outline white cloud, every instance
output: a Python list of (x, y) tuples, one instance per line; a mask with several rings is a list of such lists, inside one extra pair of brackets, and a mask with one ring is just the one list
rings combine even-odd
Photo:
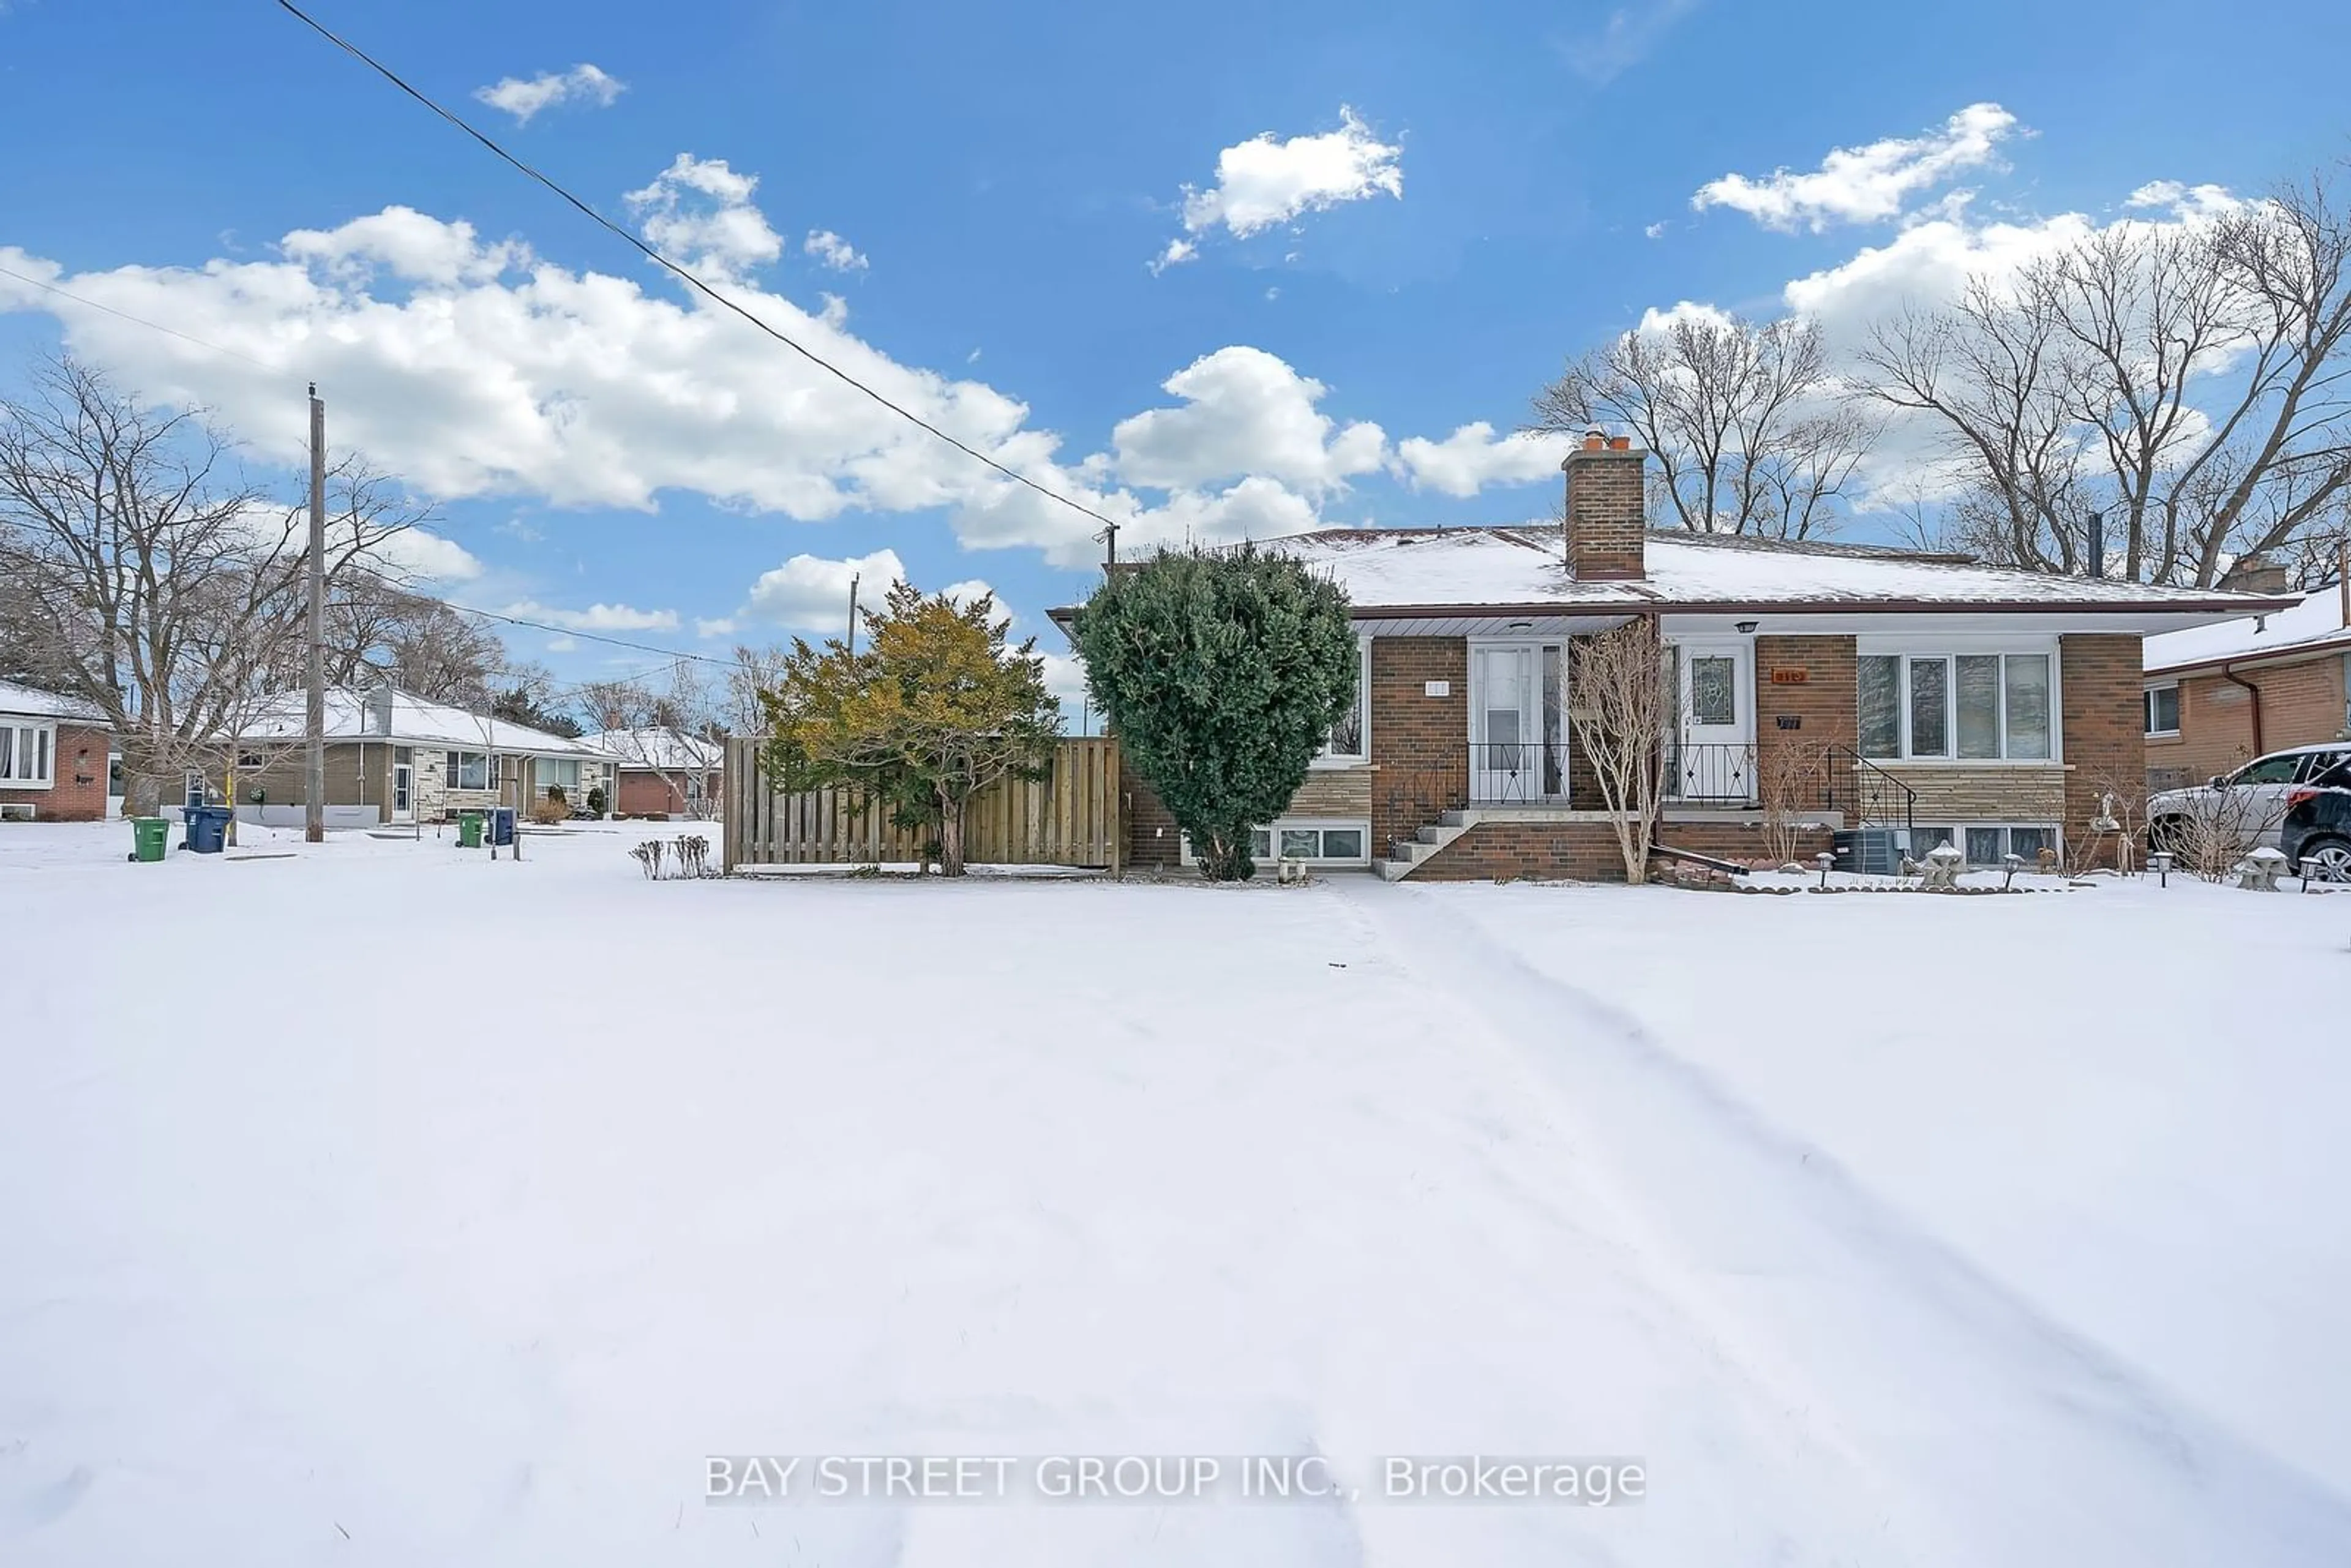
[(1186, 401), (1181, 407), (1146, 411), (1121, 422), (1113, 432), (1118, 476), (1130, 483), (1178, 490), (1245, 476), (1266, 476), (1318, 497), (1343, 487), (1348, 476), (1378, 470), (1385, 455), (1385, 435), (1376, 423), (1354, 423), (1341, 426), (1314, 407), (1327, 390), (1273, 354), (1252, 347), (1229, 346), (1205, 356), (1165, 382), (1164, 390)]
[(570, 102), (591, 102), (598, 107), (610, 107), (625, 89), (625, 85), (593, 65), (583, 62), (564, 72), (545, 74), (530, 78), (507, 78), (493, 86), (477, 89), (474, 95), (476, 99), (513, 116), (518, 123), (525, 123), (546, 109)]
[(996, 597), (996, 610), (999, 617), (1011, 616), (1012, 612), (989, 583), (983, 580), (974, 579), (951, 583), (939, 591), (956, 605), (967, 607), (984, 596)]
[[(1311, 212), (1384, 193), (1402, 199), (1401, 145), (1380, 141), (1351, 107), (1342, 106), (1340, 130), (1279, 140), (1270, 131), (1223, 150), (1217, 157), (1216, 183), (1204, 191), (1186, 185), (1180, 215), (1188, 236), (1197, 236), (1220, 227), (1236, 238), (1245, 238)], [(1196, 238), (1173, 239), (1152, 266), (1156, 272), (1196, 255)]]
[(1646, 238), (1653, 240), (1660, 239), (1667, 231), (1670, 225), (1663, 220), (1645, 225), (1643, 232)]
[(1768, 227), (1790, 231), (1802, 226), (1820, 233), (1836, 223), (1884, 222), (1902, 215), (1909, 198), (1966, 170), (1996, 164), (1998, 144), (2019, 130), (2015, 117), (1999, 105), (1983, 101), (1960, 110), (1938, 130), (1915, 138), (1888, 138), (1861, 147), (1833, 149), (1816, 171), (1799, 173), (1782, 169), (1761, 180), (1732, 172), (1703, 185), (1690, 199), (1694, 210), (1720, 205), (1746, 213)]
[(1397, 458), (1415, 488), (1458, 497), (1473, 497), (1488, 486), (1526, 484), (1556, 477), (1571, 443), (1567, 436), (1549, 433), (1516, 432), (1497, 440), (1493, 425), (1481, 421), (1463, 425), (1440, 443), (1415, 436), (1398, 443)]
[(758, 177), (736, 172), (724, 160), (702, 160), (684, 152), (646, 187), (628, 193), (624, 199), (639, 218), (644, 236), (653, 246), (694, 270), (732, 280), (780, 256), (784, 242), (752, 202)]
[(834, 271), (862, 271), (869, 267), (868, 258), (835, 232), (829, 230), (810, 230), (803, 244), (803, 253)]
[[(1035, 548), (1065, 566), (1100, 560), (1099, 521), (1009, 482), (787, 351), (730, 313), (657, 278), (568, 270), (512, 240), (488, 241), (468, 225), (393, 208), (328, 229), (296, 231), (274, 256), (217, 260), (190, 269), (136, 267), (80, 273), (0, 245), (0, 266), (229, 350), (234, 358), (0, 277), (0, 310), (41, 309), (58, 318), (68, 349), (160, 402), (205, 405), (266, 462), (300, 463), (307, 423), (285, 385), (315, 377), (329, 402), (329, 433), (425, 497), (516, 497), (534, 509), (506, 526), (521, 537), (562, 527), (537, 508), (612, 507), (658, 512), (664, 491), (696, 495), (729, 509), (816, 522), (852, 513), (943, 508), (967, 548)], [(1023, 403), (981, 381), (899, 362), (849, 331), (845, 307), (810, 308), (755, 282), (732, 281), (729, 298), (885, 396), (1024, 476), (1124, 525), (1123, 551), (1318, 527), (1322, 505), (1392, 455), (1380, 425), (1325, 415), (1326, 389), (1270, 352), (1236, 345), (1206, 356), (1165, 382), (1176, 402), (1122, 422), (1100, 449), (1064, 455), (1060, 434), (1029, 426)], [(755, 261), (780, 245), (753, 202), (756, 176), (688, 155), (637, 193), (649, 228), (733, 212), (734, 230), (690, 247)]]
[(412, 528), (392, 535), (375, 547), (371, 553), (394, 572), (426, 582), (450, 584), (472, 580), (481, 575), (484, 567), (478, 559), (455, 541), (420, 528)]
[(558, 634), (548, 639), (544, 645), (544, 651), (549, 653), (560, 654), (577, 651), (580, 645), (578, 639), (569, 634)]
[(833, 559), (805, 554), (797, 555), (757, 579), (749, 593), (749, 608), (754, 614), (790, 630), (840, 635), (848, 630), (851, 584), (856, 579), (861, 608), (879, 606), (890, 586), (906, 576), (901, 559), (892, 550), (884, 549), (861, 558)]
[(1146, 266), (1155, 277), (1171, 267), (1195, 259), (1198, 253), (1198, 246), (1193, 242), (1180, 237), (1170, 241), (1164, 250)]
[(1558, 44), (1572, 68), (1595, 86), (1604, 86), (1649, 55), (1677, 20), (1696, 7), (1699, 0), (1637, 0), (1613, 9), (1596, 35), (1563, 37)]
[(694, 622), (695, 634), (699, 638), (707, 639), (729, 637), (736, 633), (737, 622), (733, 617), (698, 618)]
[(548, 623), (574, 632), (608, 632), (675, 630), (680, 619), (674, 611), (643, 611), (623, 604), (595, 603), (583, 610), (564, 609), (525, 600), (506, 605), (500, 612), (513, 618)]
[(2225, 187), (2209, 183), (2191, 186), (2176, 180), (2158, 180), (2139, 186), (2126, 199), (2126, 206), (2136, 209), (2155, 208), (2166, 210), (2181, 218), (2207, 217), (2223, 214), (2244, 204)]

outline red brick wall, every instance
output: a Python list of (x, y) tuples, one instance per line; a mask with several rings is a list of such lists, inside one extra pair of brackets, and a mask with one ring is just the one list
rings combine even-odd
[(1566, 552), (1573, 573), (1579, 580), (1619, 580), (1645, 578), (1646, 497), (1645, 492), (1645, 450), (1610, 445), (1583, 445), (1571, 452), (1566, 461)]
[[(647, 816), (684, 813), (688, 808), (676, 785), (685, 775), (667, 775), (643, 769), (624, 769), (621, 771), (613, 810), (620, 816)], [(715, 771), (705, 777), (705, 789), (714, 812), (719, 808), (723, 775)]]
[[(1754, 640), (1758, 789), (1769, 788), (1783, 760), (1800, 767), (1799, 781), (1815, 797), (1806, 804), (1817, 804), (1817, 790), (1811, 789), (1807, 760), (1830, 743), (1850, 747), (1855, 742), (1857, 719), (1857, 668), (1855, 638), (1850, 636), (1799, 635), (1761, 635)], [(1802, 671), (1802, 684), (1774, 685), (1773, 671)], [(1799, 727), (1782, 729), (1782, 717), (1794, 719)]]
[(1418, 881), (1470, 881), (1520, 878), (1573, 878), (1579, 880), (1624, 882), (1624, 862), (1613, 826), (1605, 822), (1554, 822), (1495, 821), (1478, 823), (1426, 859), (1410, 874)]
[(1141, 870), (1173, 870), (1180, 865), (1180, 831), (1171, 813), (1135, 768), (1122, 757), (1121, 775), (1128, 841), (1128, 866)]
[[(1729, 821), (1678, 821), (1668, 820), (1658, 824), (1655, 841), (1677, 848), (1748, 865), (1771, 859), (1767, 835), (1761, 824)], [(1832, 848), (1832, 833), (1827, 828), (1802, 829), (1794, 834), (1797, 848), (1796, 860), (1809, 866), (1812, 857)]]
[[(2070, 845), (2079, 846), (2098, 811), (2101, 795), (2109, 789), (2126, 788), (2143, 779), (2147, 763), (2144, 730), (2142, 640), (2137, 634), (2071, 634), (2061, 638), (2062, 731), (2065, 772), (2065, 816), (2062, 826)], [(2115, 836), (2109, 834), (2100, 852), (2100, 861), (2111, 864)]]
[[(2257, 755), (2252, 721), (2252, 695), (2220, 674), (2203, 674), (2180, 678), (2180, 734), (2147, 739), (2147, 763), (2152, 781), (2167, 786), (2197, 781), (2231, 769)], [(2336, 739), (2345, 728), (2345, 655), (2338, 651), (2294, 664), (2239, 672), (2242, 679), (2260, 688), (2262, 717), (2261, 752)]]
[(0, 789), (0, 803), (33, 805), (37, 820), (60, 821), (103, 821), (108, 811), (108, 763), (110, 745), (108, 731), (59, 723), (53, 737), (52, 789)]
[[(1446, 810), (1465, 805), (1468, 790), (1468, 674), (1467, 641), (1458, 637), (1376, 637), (1371, 644), (1371, 747), (1374, 768), (1372, 811), (1374, 855), (1384, 856), (1393, 840), (1410, 837)], [(1447, 682), (1447, 695), (1427, 696), (1426, 682)]]

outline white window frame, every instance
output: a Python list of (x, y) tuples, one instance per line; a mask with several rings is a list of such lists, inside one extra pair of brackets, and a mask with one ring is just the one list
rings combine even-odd
[[(445, 749), (444, 755), (444, 789), (451, 791), (488, 792), (499, 788), (496, 754), (484, 750)], [(485, 782), (478, 784), (462, 783), (464, 758), (477, 758), (482, 759)]]
[[(567, 800), (573, 795), (581, 793), (585, 769), (582, 759), (542, 758), (538, 759), (534, 768), (534, 784), (542, 799), (547, 798), (547, 792), (551, 783), (559, 783), (565, 790)], [(569, 766), (572, 771), (569, 779), (550, 780), (538, 777), (540, 768)]]
[[(2143, 689), (2144, 734), (2147, 738), (2172, 737), (2180, 735), (2180, 687), (2178, 682), (2152, 684)], [(2158, 694), (2168, 691), (2173, 695), (2173, 723), (2169, 728), (2155, 728), (2155, 699)]]
[[(1970, 870), (1999, 870), (2004, 863), (2004, 857), (2012, 851), (2012, 833), (2020, 830), (2044, 833), (2047, 845), (2064, 855), (2062, 827), (2057, 823), (2025, 821), (1923, 822), (1914, 824), (1907, 852), (1915, 859), (1923, 858), (1926, 834), (1934, 833), (1949, 834), (1948, 841), (1965, 853), (1970, 831), (1997, 831), (2000, 836), (2000, 857), (1991, 862), (1965, 862)], [(2030, 863), (2037, 870), (2037, 859)]]
[[(1856, 641), (1856, 750), (1869, 762), (1967, 768), (2037, 768), (2064, 766), (2062, 657), (2055, 639), (1950, 635), (1937, 638), (1896, 641), (1865, 638)], [(2012, 655), (2045, 657), (2049, 674), (2049, 756), (2045, 758), (2008, 758), (2006, 657)], [(2002, 755), (1996, 758), (1963, 758), (1958, 755), (1959, 684), (1956, 659), (1965, 656), (1998, 656), (2001, 661), (1996, 721)], [(1899, 660), (1896, 685), (1899, 752), (1891, 756), (1872, 756), (1860, 745), (1858, 660), (1885, 656)], [(1912, 660), (1942, 660), (1947, 664), (1944, 702), (1946, 750), (1939, 755), (1912, 754)]]
[[(1252, 834), (1265, 834), (1267, 846), (1262, 852), (1252, 847), (1252, 858), (1263, 869), (1277, 865), (1282, 831), (1353, 831), (1360, 834), (1364, 852), (1354, 857), (1302, 856), (1300, 863), (1310, 866), (1368, 868), (1372, 862), (1373, 843), (1370, 819), (1323, 817), (1284, 817), (1269, 825), (1252, 830)], [(1197, 864), (1187, 832), (1179, 834), (1179, 862), (1187, 867)]]
[(1361, 750), (1353, 753), (1332, 752), (1327, 742), (1318, 750), (1310, 766), (1321, 769), (1360, 768), (1369, 765), (1372, 754), (1371, 697), (1370, 684), (1372, 639), (1367, 636), (1358, 638), (1358, 678), (1356, 695)]
[[(20, 790), (47, 790), (55, 787), (57, 758), (57, 727), (54, 721), (12, 716), (0, 718), (0, 727), (10, 731), (5, 772), (0, 772), (0, 788)], [(23, 770), (27, 755), (47, 763), (46, 774), (37, 775)]]

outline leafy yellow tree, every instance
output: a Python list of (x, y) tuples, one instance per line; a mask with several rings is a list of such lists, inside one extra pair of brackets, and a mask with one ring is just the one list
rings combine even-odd
[(936, 833), (942, 874), (964, 873), (964, 807), (974, 794), (1004, 777), (1040, 778), (1049, 768), (1061, 726), (1059, 703), (1047, 690), (1034, 639), (1008, 646), (1008, 619), (999, 620), (991, 596), (963, 604), (893, 583), (882, 608), (863, 614), (866, 645), (855, 652), (836, 638), (815, 649), (797, 638), (771, 685), (760, 692), (771, 735), (766, 748), (768, 771), (782, 789), (852, 788), (902, 818), (926, 820)]

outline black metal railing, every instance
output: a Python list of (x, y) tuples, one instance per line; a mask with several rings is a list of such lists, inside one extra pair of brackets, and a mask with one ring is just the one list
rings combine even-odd
[(1559, 749), (1539, 742), (1515, 743), (1472, 743), (1470, 748), (1469, 801), (1478, 804), (1544, 804), (1562, 800), (1567, 791), (1563, 760)]
[(1663, 780), (1667, 799), (1687, 802), (1748, 804), (1757, 800), (1756, 747), (1751, 743), (1667, 741)]
[(1827, 749), (1827, 766), (1823, 805), (1827, 809), (1845, 811), (1852, 828), (1882, 827), (1901, 829), (1907, 835), (1914, 827), (1916, 791), (1899, 779), (1850, 748), (1832, 744)]

